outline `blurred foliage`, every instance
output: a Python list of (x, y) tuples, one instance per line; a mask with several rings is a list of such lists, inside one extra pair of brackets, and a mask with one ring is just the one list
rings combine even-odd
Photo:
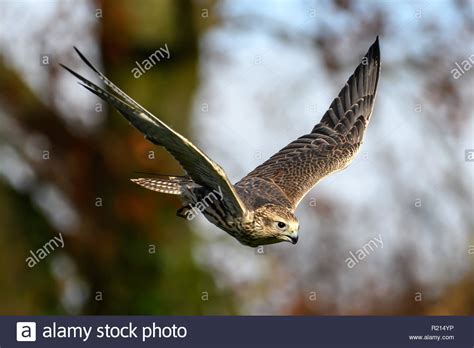
[[(66, 248), (53, 254), (30, 270), (25, 263), (29, 250), (36, 250), (58, 233), (34, 203), (29, 194), (19, 192), (0, 181), (0, 275), (0, 314), (55, 314), (68, 313), (103, 314), (203, 314), (234, 313), (232, 301), (226, 293), (217, 289), (211, 276), (197, 266), (192, 257), (193, 237), (186, 222), (175, 217), (175, 211), (181, 205), (175, 196), (155, 195), (136, 186), (129, 181), (134, 171), (179, 173), (180, 169), (171, 157), (148, 142), (113, 110), (104, 105), (108, 115), (99, 133), (86, 136), (71, 132), (56, 108), (38, 99), (15, 71), (0, 62), (0, 104), (12, 115), (25, 133), (45, 135), (51, 145), (51, 160), (29, 162), (37, 177), (35, 185), (56, 184), (77, 212), (81, 222), (71, 231), (62, 231)], [(185, 134), (188, 128), (190, 106), (197, 83), (197, 69), (199, 29), (194, 22), (193, 2), (187, 1), (130, 2), (122, 1), (105, 1), (95, 5), (104, 12), (99, 29), (100, 48), (106, 75), (152, 111)], [(172, 48), (172, 60), (162, 62), (138, 80), (129, 71), (135, 60), (141, 61), (165, 43)], [(50, 71), (52, 87), (60, 69), (54, 65)], [(85, 295), (85, 302), (75, 307), (67, 303)], [(68, 64), (66, 58), (54, 57), (54, 61)], [(157, 152), (154, 160), (148, 159), (149, 151)], [(206, 305), (206, 296), (212, 299), (212, 305)], [(99, 197), (103, 205), (95, 205)], [(55, 268), (59, 268), (59, 275), (55, 277)]]

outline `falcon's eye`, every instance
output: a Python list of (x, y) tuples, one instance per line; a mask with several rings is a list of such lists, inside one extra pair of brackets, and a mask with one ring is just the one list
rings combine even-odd
[(277, 227), (280, 229), (284, 229), (286, 226), (287, 225), (283, 222), (279, 221), (278, 223), (277, 221)]

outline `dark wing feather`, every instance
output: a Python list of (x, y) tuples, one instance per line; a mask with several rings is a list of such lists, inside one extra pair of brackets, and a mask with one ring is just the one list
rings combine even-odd
[(246, 176), (236, 185), (238, 189), (253, 187), (257, 195), (259, 182), (276, 185), (275, 190), (286, 195), (290, 206), (294, 209), (307, 192), (321, 179), (331, 173), (345, 168), (352, 160), (362, 142), (365, 130), (372, 114), (380, 70), (380, 56), (378, 36), (360, 64), (342, 89), (320, 121), (309, 133), (292, 142)]
[(199, 149), (187, 139), (173, 130), (159, 119), (141, 106), (116, 86), (101, 73), (75, 48), (81, 58), (103, 81), (115, 94), (111, 94), (65, 66), (60, 65), (81, 81), (81, 85), (85, 88), (113, 106), (118, 111), (136, 128), (145, 135), (146, 139), (158, 145), (165, 147), (168, 152), (179, 162), (190, 178), (196, 183), (213, 190), (222, 190), (224, 203), (234, 216), (241, 216), (246, 212), (246, 208), (238, 196), (236, 192), (222, 168), (208, 157)]

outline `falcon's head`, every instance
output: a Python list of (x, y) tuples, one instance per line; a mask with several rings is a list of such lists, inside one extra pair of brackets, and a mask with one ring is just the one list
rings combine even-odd
[(291, 242), (292, 244), (296, 244), (298, 240), (299, 223), (293, 212), (284, 207), (271, 204), (267, 204), (256, 209), (254, 215), (255, 229), (253, 235), (259, 245), (276, 243), (284, 241)]

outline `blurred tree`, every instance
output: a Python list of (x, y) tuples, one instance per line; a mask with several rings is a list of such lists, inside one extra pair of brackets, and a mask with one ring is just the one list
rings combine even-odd
[[(18, 157), (33, 173), (24, 188), (0, 181), (0, 296), (0, 314), (51, 314), (72, 313), (95, 314), (194, 314), (233, 313), (233, 306), (227, 295), (215, 287), (211, 276), (196, 266), (192, 256), (193, 237), (186, 222), (175, 217), (175, 210), (181, 205), (175, 197), (154, 194), (133, 185), (129, 180), (135, 170), (147, 172), (179, 173), (180, 169), (166, 152), (149, 143), (117, 113), (98, 103), (96, 112), (107, 112), (106, 120), (99, 132), (89, 135), (69, 129), (56, 105), (54, 92), (59, 75), (65, 73), (55, 64), (60, 62), (70, 65), (65, 57), (54, 57), (54, 65), (49, 68), (49, 97), (46, 104), (32, 92), (17, 72), (0, 61), (0, 110), (9, 117), (12, 127), (0, 134), (0, 148)], [(197, 82), (197, 69), (199, 28), (195, 23), (200, 11), (192, 1), (102, 1), (92, 6), (99, 10), (99, 44), (106, 75), (171, 126), (187, 134), (190, 107)], [(76, 213), (78, 222), (62, 229), (55, 226), (34, 201), (46, 199), (39, 193), (41, 187), (56, 187)], [(30, 270), (26, 263), (29, 251), (37, 249), (59, 232), (64, 235), (65, 249), (56, 251)], [(172, 55), (136, 80), (131, 72), (135, 61), (141, 61), (166, 44)], [(50, 160), (31, 159), (25, 151), (23, 138), (34, 136), (44, 138), (50, 145)], [(12, 161), (0, 164), (14, 168)], [(17, 130), (22, 139), (11, 132)], [(78, 85), (76, 93), (83, 93)]]

